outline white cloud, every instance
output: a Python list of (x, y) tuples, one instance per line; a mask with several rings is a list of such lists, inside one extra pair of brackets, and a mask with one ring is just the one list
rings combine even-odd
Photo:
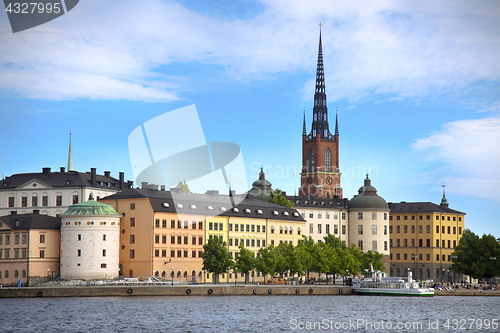
[(434, 161), (441, 165), (440, 172), (434, 174), (435, 177), (443, 177), (436, 181), (444, 180), (447, 184), (447, 189), (453, 192), (461, 194), (472, 195), (494, 199), (500, 201), (500, 195), (498, 191), (500, 187), (500, 116), (493, 116), (488, 118), (456, 121), (444, 124), (441, 130), (424, 138), (416, 140), (412, 145), (413, 149), (424, 152), (429, 161)]
[[(56, 20), (23, 33), (0, 35), (0, 89), (32, 98), (58, 99), (97, 98), (154, 101), (169, 101), (177, 99), (189, 83), (161, 73), (176, 63), (202, 63), (223, 65), (231, 78), (241, 80), (262, 78), (281, 72), (313, 71), (316, 57), (318, 21), (322, 21), (326, 76), (329, 100), (348, 97), (354, 100), (374, 94), (390, 94), (401, 97), (435, 94), (461, 88), (481, 80), (499, 80), (500, 66), (497, 60), (500, 49), (499, 7), (494, 1), (480, 3), (445, 1), (437, 3), (388, 1), (363, 2), (359, 4), (342, 1), (262, 1), (265, 10), (251, 18), (235, 20), (208, 17), (189, 10), (174, 2), (155, 0), (143, 0), (139, 11), (136, 1), (89, 0), (81, 3), (72, 11)], [(305, 97), (311, 98), (312, 84), (304, 86)], [(8, 22), (2, 21), (0, 30), (9, 31)], [(56, 33), (35, 33), (51, 30)]]

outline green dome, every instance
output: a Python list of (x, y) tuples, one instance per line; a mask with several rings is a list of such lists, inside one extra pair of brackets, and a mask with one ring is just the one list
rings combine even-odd
[(354, 198), (349, 201), (349, 209), (368, 210), (389, 210), (387, 202), (381, 197), (377, 195), (377, 191), (375, 187), (371, 186), (371, 180), (367, 177), (364, 182), (364, 186), (360, 187), (358, 191), (358, 195), (354, 196)]
[(96, 201), (91, 198), (90, 200), (69, 206), (67, 211), (60, 215), (65, 216), (79, 215), (96, 216), (121, 216), (121, 214), (117, 213), (112, 206), (102, 203)]

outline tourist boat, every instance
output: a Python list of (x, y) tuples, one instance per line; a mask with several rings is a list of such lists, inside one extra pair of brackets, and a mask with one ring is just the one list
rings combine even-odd
[(412, 272), (408, 271), (408, 277), (386, 277), (384, 272), (374, 270), (371, 264), (371, 271), (365, 271), (363, 280), (355, 279), (353, 285), (353, 293), (360, 295), (372, 295), (395, 296), (425, 296), (430, 297), (434, 296), (434, 288), (427, 287), (433, 282), (431, 280), (419, 282), (412, 279)]

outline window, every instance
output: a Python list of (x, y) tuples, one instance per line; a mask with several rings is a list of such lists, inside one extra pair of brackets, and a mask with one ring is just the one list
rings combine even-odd
[(15, 253), (14, 259), (15, 257), (16, 259), (19, 258), (19, 250), (17, 249), (16, 248), (14, 253)]
[(415, 239), (411, 239), (411, 247), (415, 247)]
[(400, 239), (396, 239), (396, 247), (400, 247)]
[(453, 234), (456, 234), (456, 227), (453, 227)]
[(388, 213), (384, 213), (384, 220), (387, 220), (387, 217)]
[(203, 237), (199, 237), (198, 240), (198, 244), (201, 245), (203, 244)]
[(262, 247), (265, 247), (266, 245), (266, 241), (264, 240), (262, 240)]
[(423, 233), (423, 226), (421, 225), (419, 225), (419, 233)]
[(175, 220), (171, 220), (171, 224), (170, 228), (175, 228)]
[(21, 206), (23, 207), (27, 207), (27, 197), (25, 196), (24, 195), (21, 199)]
[(346, 220), (346, 213), (344, 212), (342, 212), (342, 220)]
[(45, 243), (45, 234), (40, 234), (40, 243)]
[(329, 148), (327, 148), (325, 152), (325, 170), (326, 172), (330, 172), (332, 171), (331, 160), (331, 152)]
[(135, 258), (135, 250), (133, 249), (130, 250), (130, 256), (129, 254), (130, 258)]
[(229, 223), (228, 227), (228, 231), (233, 231), (233, 224), (231, 223)]
[(21, 235), (17, 234), (15, 236), (15, 244), (19, 244), (20, 242), (20, 236)]
[(80, 257), (81, 257), (81, 249), (77, 249), (77, 256)]
[(309, 228), (310, 229), (309, 232), (311, 234), (313, 234), (313, 223), (310, 223)]
[(233, 244), (233, 240), (234, 239), (230, 238), (228, 240), (228, 246), (232, 246)]
[(193, 236), (192, 239), (192, 245), (196, 245), (196, 236)]
[(384, 225), (384, 235), (387, 235), (387, 225)]
[(260, 247), (261, 240), (259, 239), (257, 239), (257, 247)]
[(403, 258), (403, 260), (407, 260), (408, 258), (407, 253), (404, 253)]
[(105, 263), (101, 263), (101, 268), (106, 268), (107, 266), (107, 264)]
[[(462, 227), (458, 227), (458, 234), (461, 235), (462, 233)], [(460, 217), (459, 219), (461, 219)]]
[(130, 210), (135, 210), (135, 203), (130, 203)]
[(184, 236), (184, 244), (187, 245), (188, 243), (188, 236)]
[(362, 252), (363, 250), (363, 242), (364, 241), (360, 240), (358, 242), (358, 247)]
[(305, 211), (303, 210), (302, 209), (301, 213), (300, 213), (302, 217), (305, 217)]
[(6, 259), (10, 258), (10, 251), (9, 250), (5, 250), (5, 257)]
[(213, 230), (213, 222), (209, 222), (209, 230)]
[(48, 207), (48, 196), (42, 196), (42, 206), (46, 207), (47, 205)]
[(218, 231), (218, 225), (220, 224), (216, 223), (213, 223), (213, 230)]
[(170, 255), (171, 257), (175, 257), (175, 250), (171, 250), (171, 254)]
[(254, 247), (255, 247), (255, 239), (251, 239), (251, 246)]
[(8, 207), (14, 207), (14, 197), (9, 197), (8, 200)]
[(223, 231), (223, 223), (219, 223), (219, 231)]
[[(198, 251), (198, 257), (201, 258), (202, 256), (203, 251)], [(201, 278), (201, 275), (200, 276)]]
[(326, 226), (325, 230), (326, 234), (329, 234), (330, 232), (330, 224), (326, 224)]
[(184, 221), (184, 229), (188, 229), (188, 221)]
[(248, 224), (246, 224), (246, 232), (250, 232), (250, 225)]
[(166, 235), (162, 235), (162, 244), (166, 244), (167, 242), (167, 236)]
[(250, 239), (246, 239), (246, 247), (250, 247)]
[(440, 226), (436, 225), (436, 233), (439, 233), (439, 227)]
[(442, 248), (445, 248), (445, 240), (442, 240)]
[(167, 220), (162, 220), (162, 228), (167, 228)]
[(447, 233), (450, 234), (451, 234), (451, 228), (449, 225), (447, 228)]
[(103, 249), (102, 252), (102, 256), (105, 257), (106, 257), (106, 249)]
[(403, 246), (406, 247), (408, 246), (407, 241), (407, 239), (404, 239), (403, 242)]
[(159, 219), (155, 219), (155, 227), (158, 228), (160, 227), (160, 220)]
[(317, 218), (320, 219), (322, 218), (322, 212), (320, 211), (318, 211)]
[(155, 235), (155, 244), (159, 244), (160, 242), (160, 235)]
[(423, 247), (423, 240), (421, 239), (419, 239), (419, 247)]
[(235, 246), (238, 246), (239, 240), (240, 239), (235, 238), (234, 241)]
[(335, 224), (334, 227), (334, 234), (338, 234), (338, 225)]
[(318, 234), (321, 234), (322, 232), (322, 225), (320, 224), (318, 224), (317, 228), (318, 226)]
[(375, 251), (377, 250), (377, 241), (372, 241), (372, 250)]
[(405, 215), (404, 218), (404, 220), (408, 220), (408, 216)]
[(363, 225), (358, 225), (358, 234), (361, 235), (363, 234)]
[(436, 246), (438, 249), (439, 245), (439, 240), (436, 240)]
[(451, 242), (449, 239), (447, 243), (448, 243), (448, 248), (451, 248)]
[(431, 227), (430, 229), (430, 225), (426, 225), (426, 233), (430, 233)]
[(262, 227), (262, 232), (265, 233), (266, 231), (266, 227), (264, 224)]
[(413, 214), (411, 217), (411, 220), (415, 220), (415, 216)]
[(400, 226), (398, 226), (400, 225), (396, 226), (396, 233), (400, 233)]
[(130, 218), (130, 225), (131, 227), (135, 226), (135, 218)]
[(103, 241), (106, 241), (106, 234), (103, 234)]
[(377, 213), (376, 212), (372, 212), (372, 220), (376, 220), (377, 218)]
[(38, 197), (36, 196), (32, 196), (32, 206), (34, 207), (38, 206)]
[(73, 195), (73, 201), (72, 199), (73, 204), (77, 204), (78, 203), (79, 197), (78, 195)]
[(252, 224), (251, 227), (251, 232), (255, 232), (255, 225)]
[(159, 249), (155, 249), (155, 257), (159, 257), (160, 254)]
[(404, 225), (403, 228), (403, 232), (406, 233), (407, 233), (408, 230), (407, 225)]
[(62, 197), (63, 196), (60, 195), (56, 196), (56, 206), (62, 206)]
[(309, 213), (309, 218), (313, 218), (314, 217), (314, 213), (315, 212), (311, 211)]
[(377, 235), (377, 225), (372, 225), (372, 235)]
[[(328, 211), (325, 212), (325, 217), (326, 219), (330, 219), (330, 212)], [(333, 213), (335, 214), (333, 215), (337, 214), (338, 217), (338, 213)]]
[(198, 229), (202, 230), (203, 228), (203, 222), (201, 221), (199, 222), (198, 223)]
[(171, 237), (171, 244), (175, 244), (175, 237), (173, 234)]
[(130, 244), (134, 244), (135, 242), (135, 235), (130, 235)]
[(454, 240), (453, 243), (453, 248), (457, 247), (456, 246), (456, 240)]
[(81, 238), (81, 234), (78, 234), (77, 236), (77, 240), (80, 241), (81, 241), (82, 237)]
[(10, 235), (5, 235), (5, 245), (9, 245), (10, 243)]
[(186, 250), (184, 250), (184, 257), (188, 257), (188, 251)]
[[(27, 258), (27, 249), (23, 249), (22, 252), (22, 258)], [(455, 244), (455, 241), (454, 242)]]
[(363, 212), (358, 212), (358, 220), (362, 220), (363, 218)]
[(346, 225), (342, 225), (342, 234), (345, 235), (346, 233)]
[(387, 241), (384, 241), (384, 251), (387, 251)]
[(195, 258), (196, 258), (196, 251), (194, 250), (192, 250), (192, 257)]
[(257, 225), (257, 233), (261, 232), (260, 231), (261, 226), (259, 225)]
[(182, 236), (177, 236), (177, 244), (182, 244)]
[(430, 261), (430, 254), (426, 254), (426, 260), (429, 261)]
[(314, 172), (314, 153), (312, 149), (309, 149), (308, 155), (307, 168), (308, 172)]
[(427, 247), (431, 247), (431, 240), (429, 239), (426, 240), (426, 245)]
[(396, 260), (400, 260), (400, 255), (398, 252), (396, 255)]

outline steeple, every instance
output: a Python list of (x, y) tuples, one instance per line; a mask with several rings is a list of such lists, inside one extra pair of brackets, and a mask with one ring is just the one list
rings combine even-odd
[(68, 161), (68, 165), (67, 170), (69, 171), (73, 171), (72, 153), (71, 138), (71, 129), (69, 132), (69, 150)]
[(318, 53), (317, 68), (315, 90), (314, 98), (313, 117), (312, 128), (307, 140), (314, 140), (317, 134), (321, 134), (321, 139), (334, 139), (333, 135), (330, 133), (329, 128), (326, 100), (325, 83), (323, 59), (321, 32), (321, 22), (320, 25), (320, 31)]
[(449, 206), (449, 204), (445, 196), (445, 186), (444, 184), (442, 185), (443, 189), (443, 195), (440, 205), (444, 208), (448, 208)]
[(336, 110), (336, 119), (335, 132), (335, 136), (339, 136), (338, 125), (338, 114)]
[(303, 136), (307, 135), (306, 130), (306, 124), (305, 113), (305, 109), (304, 107), (304, 111), (303, 126), (303, 130), (302, 134)]

